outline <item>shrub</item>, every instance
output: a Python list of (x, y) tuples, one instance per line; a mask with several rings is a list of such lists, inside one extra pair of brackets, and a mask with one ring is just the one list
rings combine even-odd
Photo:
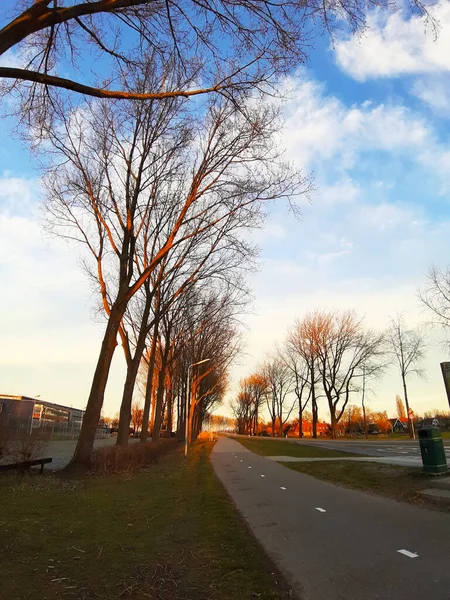
[(29, 432), (19, 432), (14, 441), (10, 441), (8, 456), (14, 462), (22, 462), (45, 457), (45, 453), (47, 449), (50, 438), (50, 433), (36, 429)]
[(178, 445), (178, 440), (174, 439), (162, 439), (155, 444), (148, 443), (144, 444), (140, 443), (132, 443), (125, 446), (104, 446), (94, 450), (91, 465), (91, 471), (104, 474), (124, 472), (135, 472), (145, 467), (154, 462), (162, 455), (174, 449)]
[(11, 446), (13, 437), (13, 433), (10, 429), (4, 428), (0, 428), (0, 459), (8, 457), (11, 451)]

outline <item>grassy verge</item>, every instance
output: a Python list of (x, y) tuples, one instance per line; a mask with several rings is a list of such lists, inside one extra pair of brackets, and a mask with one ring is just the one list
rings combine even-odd
[(187, 462), (179, 451), (166, 456), (159, 463), (139, 473), (124, 477), (93, 477), (67, 481), (53, 476), (1, 477), (0, 482), (1, 511), (0, 522), (0, 597), (10, 600), (54, 600), (59, 599), (96, 600), (119, 598), (162, 600), (236, 600), (257, 598), (263, 600), (284, 598), (283, 586), (260, 548), (249, 533), (216, 477), (208, 458), (212, 443), (194, 444)]
[(357, 456), (362, 456), (361, 454), (357, 454), (322, 448), (318, 446), (293, 443), (288, 440), (277, 439), (249, 438), (240, 437), (235, 439), (248, 449), (257, 454), (265, 456), (288, 456), (304, 458), (348, 457)]
[[(421, 468), (415, 468), (367, 462), (333, 462), (323, 463), (281, 463), (286, 467), (338, 485), (385, 496), (401, 501), (433, 507), (439, 507), (436, 503), (423, 497), (419, 494), (420, 490), (432, 487), (433, 479), (423, 474)], [(445, 505), (439, 508), (448, 512), (450, 507)]]

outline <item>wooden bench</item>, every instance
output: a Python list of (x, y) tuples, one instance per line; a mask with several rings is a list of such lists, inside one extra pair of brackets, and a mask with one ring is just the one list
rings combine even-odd
[(52, 458), (41, 458), (43, 459), (38, 459), (8, 464), (0, 464), (0, 472), (4, 471), (15, 470), (29, 470), (32, 466), (36, 466), (40, 465), (40, 473), (42, 474), (44, 469), (44, 465), (52, 462)]

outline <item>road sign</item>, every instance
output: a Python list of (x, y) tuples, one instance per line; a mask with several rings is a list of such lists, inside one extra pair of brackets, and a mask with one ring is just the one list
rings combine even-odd
[(440, 364), (443, 377), (448, 401), (450, 406), (450, 362), (442, 362)]

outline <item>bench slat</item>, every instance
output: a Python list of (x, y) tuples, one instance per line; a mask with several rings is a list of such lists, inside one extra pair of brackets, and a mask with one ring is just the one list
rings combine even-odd
[(44, 465), (52, 462), (52, 458), (44, 458), (42, 459), (38, 459), (27, 461), (15, 463), (0, 465), (0, 471), (5, 471), (19, 469), (23, 469), (28, 468), (32, 466), (36, 466), (41, 465), (41, 471)]

